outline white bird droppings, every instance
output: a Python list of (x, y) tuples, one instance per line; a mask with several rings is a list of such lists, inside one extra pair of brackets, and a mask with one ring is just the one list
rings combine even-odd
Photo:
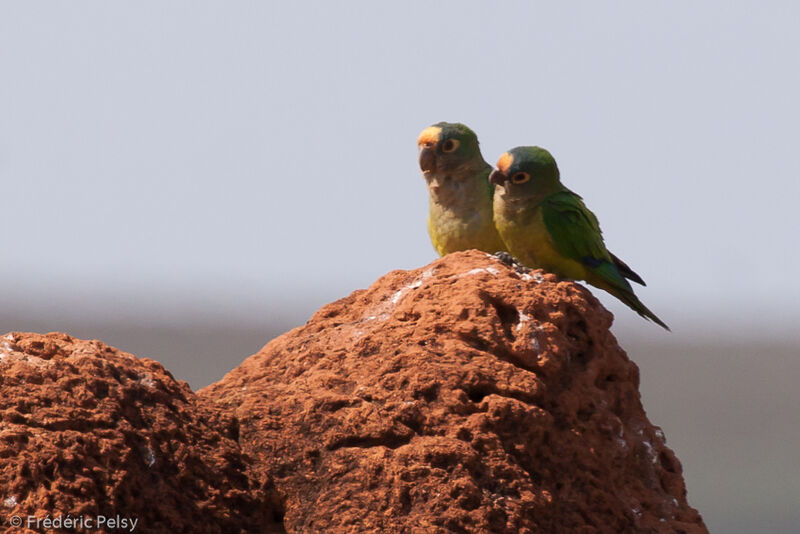
[(476, 268), (469, 271), (461, 274), (457, 277), (462, 278), (460, 277), (475, 275), (483, 273), (487, 273), (493, 275), (498, 275), (500, 272), (496, 268), (489, 266), (491, 267), (480, 268)]
[(537, 283), (542, 283), (544, 280), (541, 274), (537, 272), (533, 273), (534, 274), (528, 273), (526, 272), (521, 275), (521, 279), (525, 281), (529, 281), (533, 280)]
[(140, 374), (138, 381), (138, 382), (146, 387), (151, 388), (153, 388), (155, 384), (151, 374), (149, 373), (145, 373), (141, 375)]
[(145, 451), (145, 461), (146, 463), (148, 468), (152, 467), (155, 464), (156, 460), (152, 449), (148, 446)]
[(523, 324), (528, 323), (531, 321), (531, 317), (521, 312), (518, 312), (519, 317), (519, 321), (515, 328), (518, 331), (522, 328)]
[(423, 272), (420, 277), (419, 277), (409, 284), (396, 291), (390, 300), (392, 304), (396, 304), (410, 291), (417, 288), (421, 287), (424, 281), (430, 278), (433, 274), (434, 270), (432, 268), (424, 271)]
[(646, 454), (652, 463), (656, 464), (658, 461), (657, 455), (653, 446), (649, 441), (644, 440), (642, 443), (645, 449)]

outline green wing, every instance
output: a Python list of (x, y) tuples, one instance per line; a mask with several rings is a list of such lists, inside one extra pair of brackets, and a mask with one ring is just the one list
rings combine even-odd
[[(553, 240), (559, 253), (569, 258), (582, 263), (587, 269), (609, 284), (612, 288), (604, 288), (642, 316), (652, 320), (669, 331), (669, 327), (644, 305), (636, 296), (626, 278), (642, 280), (623, 263), (606, 250), (598, 222), (593, 213), (587, 209), (578, 195), (566, 190), (547, 197), (541, 204), (542, 213), (545, 226)], [(632, 273), (636, 278), (631, 278), (626, 272)], [(623, 268), (618, 267), (618, 263), (622, 263)]]
[(630, 285), (620, 272), (614, 262), (612, 256), (605, 247), (597, 218), (584, 204), (580, 196), (568, 190), (556, 193), (546, 198), (541, 205), (544, 224), (552, 238), (559, 253), (571, 259), (579, 262), (614, 286), (630, 291), (632, 290)]

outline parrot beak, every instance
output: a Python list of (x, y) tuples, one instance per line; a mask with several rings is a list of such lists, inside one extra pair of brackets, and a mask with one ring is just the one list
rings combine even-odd
[(497, 169), (494, 169), (489, 176), (489, 180), (492, 184), (501, 186), (508, 180), (507, 176)]
[(419, 163), (421, 170), (425, 173), (437, 170), (436, 169), (436, 158), (435, 149), (432, 147), (422, 147), (419, 154)]

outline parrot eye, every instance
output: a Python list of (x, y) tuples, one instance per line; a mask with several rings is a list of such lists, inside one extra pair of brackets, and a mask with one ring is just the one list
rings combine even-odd
[(451, 153), (457, 149), (460, 143), (457, 139), (448, 139), (443, 143), (442, 148), (443, 153)]
[(530, 179), (530, 175), (525, 172), (517, 172), (511, 177), (511, 181), (515, 184), (522, 184), (528, 182)]

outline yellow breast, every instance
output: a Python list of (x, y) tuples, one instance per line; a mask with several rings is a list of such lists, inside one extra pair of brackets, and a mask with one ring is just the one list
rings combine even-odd
[(563, 278), (576, 279), (585, 279), (587, 274), (583, 264), (563, 256), (557, 249), (544, 223), (541, 209), (536, 207), (530, 210), (525, 210), (512, 214), (507, 210), (495, 210), (496, 223), (501, 236), (512, 255), (528, 267), (540, 268), (553, 273)]

